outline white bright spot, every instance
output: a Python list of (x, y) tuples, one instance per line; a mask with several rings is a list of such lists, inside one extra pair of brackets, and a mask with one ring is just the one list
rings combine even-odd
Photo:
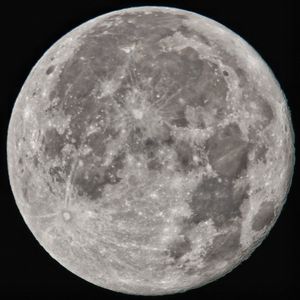
[(101, 97), (105, 97), (105, 96), (113, 94), (117, 87), (117, 84), (115, 80), (113, 79), (111, 80), (107, 80), (101, 83), (101, 88), (102, 92)]
[(212, 167), (208, 164), (207, 164), (206, 168), (208, 172), (211, 172), (212, 171)]
[(62, 212), (64, 213), (62, 214), (65, 221), (69, 221), (71, 218), (71, 213), (67, 211), (64, 211), (66, 212)]
[(151, 193), (150, 196), (152, 199), (158, 199), (158, 197), (157, 193)]
[(180, 98), (178, 99), (179, 103), (183, 104), (182, 105), (186, 103), (186, 102), (183, 98)]
[(128, 54), (129, 53), (135, 49), (135, 45), (130, 45), (132, 46), (129, 46), (121, 48), (121, 50)]
[(143, 111), (137, 109), (133, 109), (132, 111), (135, 118), (138, 119), (142, 119), (143, 117)]
[(164, 155), (166, 152), (164, 150), (160, 149), (159, 152), (160, 155)]
[(29, 107), (27, 105), (24, 110), (24, 118), (25, 120), (29, 119), (31, 115), (31, 111)]
[(195, 155), (193, 157), (193, 161), (196, 163), (198, 163), (200, 160), (199, 156)]

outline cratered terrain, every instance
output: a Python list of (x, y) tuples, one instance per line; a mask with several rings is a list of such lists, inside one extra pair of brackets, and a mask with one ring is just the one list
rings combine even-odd
[(8, 162), (10, 181), (17, 205), (26, 223), (38, 241), (50, 255), (69, 270), (84, 279), (101, 287), (124, 293), (146, 295), (170, 294), (201, 286), (226, 274), (250, 255), (268, 233), (278, 217), (289, 190), (294, 164), (293, 131), (286, 99), (271, 70), (253, 48), (240, 37), (219, 23), (197, 14), (173, 8), (159, 7), (139, 7), (109, 13), (87, 22), (68, 33), (53, 45), (37, 63), (26, 80), (13, 109), (8, 134)]

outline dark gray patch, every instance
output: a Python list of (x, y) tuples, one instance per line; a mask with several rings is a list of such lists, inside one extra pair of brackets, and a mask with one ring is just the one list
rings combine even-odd
[[(177, 86), (177, 88), (181, 88), (181, 87), (196, 84), (200, 79), (204, 80), (209, 78), (205, 78), (206, 66), (205, 67), (206, 61), (199, 58), (199, 55), (197, 51), (191, 47), (186, 47), (179, 52), (175, 51), (163, 52), (159, 54), (156, 58), (159, 67), (162, 72), (170, 78), (172, 82), (179, 83), (180, 81), (180, 86)], [(172, 89), (172, 93), (177, 90)]]
[[(203, 106), (206, 107), (211, 107), (218, 108), (226, 105), (225, 99), (228, 91), (227, 83), (223, 76), (221, 71), (218, 66), (214, 63), (208, 60), (203, 60), (203, 69), (201, 73), (201, 77), (199, 78), (197, 83), (190, 86), (189, 92), (193, 92), (193, 97), (197, 101), (194, 105), (196, 108), (199, 104), (199, 96), (206, 100)], [(189, 105), (193, 106), (193, 102), (189, 101)]]
[(289, 128), (287, 124), (285, 124), (284, 127), (285, 132), (288, 133), (289, 132)]
[[(200, 59), (197, 51), (191, 47), (186, 47), (179, 52), (172, 51), (151, 56), (145, 53), (145, 57), (137, 64), (138, 72), (143, 75), (146, 83), (144, 88), (149, 89), (149, 83), (146, 79), (151, 79), (151, 88), (148, 95), (153, 95), (147, 100), (155, 107), (159, 109), (164, 117), (173, 125), (180, 127), (186, 127), (188, 123), (185, 117), (185, 105), (181, 104), (179, 100), (181, 97), (190, 107), (198, 107), (201, 103), (201, 96), (205, 101), (205, 105), (210, 111), (214, 109), (219, 110), (226, 106), (225, 100), (228, 90), (227, 83), (217, 65), (205, 59)], [(155, 96), (156, 94), (162, 96), (158, 101)]]
[(115, 184), (119, 183), (122, 179), (122, 178), (118, 176), (118, 172), (122, 169), (124, 168), (124, 161), (126, 157), (126, 152), (122, 151), (121, 151), (114, 157), (110, 165), (106, 168), (104, 176), (105, 180), (105, 185), (106, 183), (111, 184)]
[(77, 80), (73, 83), (61, 83), (68, 88), (67, 89), (66, 93), (63, 99), (63, 110), (66, 115), (70, 115), (75, 116), (78, 112), (86, 108), (86, 107), (94, 104), (93, 98), (88, 97), (92, 91), (95, 83), (88, 73), (88, 71), (82, 71), (75, 80)]
[(157, 138), (147, 138), (144, 142), (144, 151), (148, 159), (147, 164), (148, 169), (151, 170), (157, 171), (161, 171), (161, 170), (163, 166), (158, 157), (157, 158), (157, 153), (159, 149), (160, 145), (160, 144)]
[(148, 168), (155, 170), (160, 170), (162, 166), (157, 156), (158, 150), (164, 145), (171, 146), (175, 143), (175, 139), (171, 134), (170, 128), (166, 127), (163, 123), (160, 128), (157, 129), (154, 136), (145, 138), (144, 128), (137, 127), (133, 128), (129, 134), (127, 141), (127, 144), (130, 152), (134, 154), (141, 154), (145, 155), (148, 160)]
[(191, 145), (188, 143), (183, 141), (181, 142), (176, 144), (175, 146), (175, 150), (177, 155), (177, 159), (179, 168), (179, 171), (183, 171), (185, 172), (189, 171), (194, 167), (193, 158), (193, 149)]
[(240, 248), (241, 244), (240, 243), (240, 230), (236, 230), (236, 231), (226, 233), (219, 235), (215, 237), (212, 244), (209, 248), (205, 257), (204, 258), (205, 261), (210, 263), (213, 261), (218, 261), (229, 260), (235, 257), (237, 252)]
[(64, 99), (65, 96), (69, 89), (71, 85), (75, 83), (84, 66), (83, 67), (83, 63), (78, 57), (74, 57), (68, 61), (63, 65), (61, 74), (60, 74), (58, 83), (57, 84), (53, 90), (52, 89), (53, 93), (52, 98), (57, 97), (61, 98), (59, 99)]
[(38, 156), (39, 155), (34, 155), (33, 158), (33, 164), (36, 168), (38, 166), (40, 162)]
[(55, 157), (60, 155), (62, 150), (65, 145), (65, 136), (64, 134), (60, 135), (56, 129), (57, 128), (49, 128), (51, 129), (47, 129), (43, 136), (42, 143), (44, 146), (44, 151), (45, 155), (51, 158), (55, 158)]
[(56, 194), (53, 189), (52, 184), (51, 184), (48, 182), (46, 182), (46, 184), (50, 193), (54, 195), (56, 195)]
[(102, 194), (103, 190), (103, 187), (105, 183), (105, 179), (104, 176), (105, 170), (103, 167), (99, 166), (97, 167), (93, 165), (89, 166), (84, 166), (86, 167), (79, 170), (77, 170), (75, 178), (73, 183), (74, 185), (77, 189), (80, 196), (87, 195), (90, 200), (96, 200), (100, 198)]
[(179, 82), (183, 85), (186, 84), (189, 79), (188, 75), (189, 67), (188, 61), (186, 67), (185, 64), (184, 56), (175, 51), (170, 51), (168, 52), (163, 52), (161, 53), (156, 57), (159, 68), (174, 82)]
[(173, 135), (172, 136), (172, 131), (170, 127), (170, 126), (165, 123), (161, 123), (163, 124), (160, 124), (159, 128), (157, 131), (157, 139), (162, 143), (160, 144), (169, 146), (173, 145), (175, 143), (175, 139)]
[(87, 37), (85, 43), (81, 49), (80, 55), (86, 57), (89, 68), (97, 78), (104, 79), (111, 78), (114, 74), (119, 66), (124, 64), (127, 57), (124, 51), (121, 50), (120, 47), (124, 46), (124, 37), (122, 38), (119, 33), (113, 32), (113, 34), (105, 35), (96, 35)]
[(147, 138), (144, 143), (146, 148), (151, 149), (151, 150), (157, 148), (158, 146), (158, 142), (152, 138)]
[(248, 83), (248, 77), (246, 71), (245, 72), (242, 68), (238, 67), (234, 67), (236, 68), (234, 70), (238, 77), (239, 81), (239, 86), (240, 88), (247, 87)]
[(259, 210), (256, 214), (253, 219), (252, 228), (253, 230), (258, 231), (264, 228), (270, 224), (274, 218), (275, 217), (274, 208), (274, 203), (270, 201), (266, 201), (261, 203)]
[(176, 126), (177, 127), (181, 127), (183, 128), (188, 126), (189, 124), (185, 116), (185, 111), (183, 108), (182, 110), (178, 110), (174, 116), (172, 116), (170, 122), (171, 124)]
[(255, 152), (255, 160), (262, 161), (264, 163), (268, 162), (266, 160), (266, 155), (268, 151), (268, 149), (265, 145), (261, 145), (259, 146), (258, 146)]
[(20, 186), (23, 197), (26, 202), (29, 202), (33, 199), (30, 196), (30, 190), (32, 175), (32, 173), (27, 167), (24, 171), (22, 178), (22, 185)]
[(180, 53), (182, 57), (182, 61), (184, 62), (184, 74), (189, 77), (189, 80), (198, 80), (199, 76), (203, 74), (204, 67), (205, 61), (199, 58), (199, 54), (198, 51), (191, 47), (186, 47), (181, 50)]
[(50, 167), (49, 169), (49, 173), (53, 180), (54, 181), (60, 183), (65, 183), (65, 180), (63, 175), (65, 171), (65, 170), (62, 169), (64, 168), (57, 166), (53, 166), (55, 167)]
[(55, 66), (54, 65), (50, 66), (46, 71), (46, 74), (49, 75), (55, 70)]
[(106, 145), (105, 140), (107, 137), (105, 133), (100, 130), (95, 132), (94, 132), (87, 137), (86, 140), (85, 144), (89, 146), (92, 150), (93, 154), (97, 156), (98, 157), (103, 157), (104, 154), (106, 150)]
[(263, 126), (268, 126), (266, 125), (270, 124), (274, 117), (273, 111), (270, 105), (266, 100), (262, 99), (261, 104), (262, 116), (263, 116), (265, 120)]
[(168, 146), (172, 146), (175, 142), (175, 138), (171, 135), (170, 136), (163, 140), (162, 143), (167, 145)]
[(78, 168), (74, 177), (74, 186), (76, 186), (79, 195), (87, 195), (90, 200), (96, 200), (100, 198), (104, 189), (106, 185), (113, 185), (118, 183), (123, 179), (118, 176), (118, 171), (124, 167), (125, 152), (120, 152), (115, 156), (113, 160), (109, 166), (102, 166), (100, 162), (96, 163), (91, 156), (89, 159), (88, 157), (83, 166)]
[(184, 237), (180, 237), (176, 240), (172, 242), (168, 249), (170, 257), (174, 258), (176, 260), (180, 259), (181, 257), (192, 250), (191, 243), (191, 242), (187, 236), (182, 236)]
[(22, 189), (22, 194), (24, 199), (27, 200), (28, 198), (28, 188), (26, 186), (22, 186), (21, 191)]
[(161, 171), (163, 166), (161, 162), (160, 162), (158, 158), (154, 158), (150, 160), (148, 160), (147, 165), (148, 169), (151, 170), (157, 171)]
[(143, 135), (143, 130), (139, 127), (134, 127), (130, 132), (127, 139), (127, 144), (129, 148), (129, 151), (134, 154), (138, 154), (143, 153), (145, 147), (143, 139), (144, 133)]
[(21, 174), (23, 174), (25, 170), (24, 167), (24, 163), (22, 158), (20, 157), (18, 160), (18, 164), (19, 166), (18, 167), (20, 171)]
[(57, 95), (57, 91), (55, 90), (51, 90), (49, 94), (49, 100), (52, 102), (55, 98)]
[(251, 144), (255, 145), (259, 139), (258, 132), (257, 128), (256, 128), (252, 125), (250, 125), (248, 130), (248, 134), (247, 137), (250, 143), (253, 143)]
[(210, 138), (208, 140), (206, 144), (206, 150), (208, 151), (208, 155), (209, 161), (214, 170), (219, 174), (231, 178), (236, 178), (246, 170), (248, 163), (248, 158), (249, 146), (247, 142), (242, 139), (241, 135), (241, 131), (239, 127), (236, 123), (231, 123), (223, 129), (218, 131)]
[[(200, 271), (199, 267), (195, 266), (190, 266), (184, 265), (184, 273), (188, 276), (192, 276), (196, 274)], [(188, 263), (191, 261), (188, 259), (185, 261)]]
[(223, 72), (223, 75), (227, 77), (228, 75), (229, 77), (229, 74), (225, 69)]
[(206, 178), (206, 176), (194, 191), (189, 205), (192, 211), (192, 217), (188, 221), (196, 224), (206, 220), (212, 218), (216, 226), (220, 227), (231, 222), (231, 219), (241, 216), (240, 207), (244, 200), (244, 199), (248, 197), (247, 193), (249, 186), (245, 187), (238, 190), (234, 190), (233, 182), (225, 178), (221, 178), (221, 182), (216, 178)]
[(155, 138), (147, 138), (144, 142), (144, 149), (145, 153), (147, 156), (147, 158), (151, 159), (155, 157), (159, 148), (159, 143), (157, 139)]

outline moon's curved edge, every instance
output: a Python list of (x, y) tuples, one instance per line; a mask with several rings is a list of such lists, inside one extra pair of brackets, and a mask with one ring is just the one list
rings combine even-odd
[[(13, 158), (8, 155), (9, 151), (13, 156), (13, 147), (11, 137), (13, 136), (12, 131), (14, 130), (17, 120), (17, 113), (19, 109), (23, 109), (20, 103), (23, 94), (26, 94), (26, 82), (30, 81), (35, 71), (42, 61), (47, 60), (50, 54), (55, 52), (64, 45), (67, 48), (69, 42), (74, 40), (77, 33), (83, 32), (107, 17), (124, 12), (149, 11), (160, 11), (162, 10), (178, 12), (187, 15), (187, 11), (180, 9), (161, 6), (140, 6), (142, 7), (128, 8), (111, 12), (92, 19), (75, 28), (59, 39), (53, 44), (37, 62), (30, 72), (18, 96), (11, 115), (11, 120), (9, 124), (7, 136), (7, 157), (9, 176), (12, 179), (12, 175), (10, 171), (10, 166), (13, 162)], [(229, 32), (244, 44), (245, 47), (251, 51), (256, 58), (260, 58), (261, 63), (264, 65), (263, 68), (269, 71), (270, 75), (274, 83), (280, 90), (282, 94), (282, 97), (285, 101), (285, 115), (287, 118), (287, 122), (289, 126), (289, 132), (291, 135), (291, 144), (293, 147), (292, 152), (293, 154), (290, 167), (290, 175), (286, 184), (286, 197), (281, 203), (281, 209), (277, 213), (272, 223), (274, 223), (268, 227), (268, 229), (262, 237), (243, 259), (243, 260), (247, 259), (260, 244), (269, 233), (278, 218), (287, 198), (287, 195), (292, 183), (292, 175), (295, 164), (295, 147), (294, 149), (295, 136), (292, 125), (291, 113), (289, 109), (287, 100), (273, 72), (269, 66), (257, 51), (247, 42), (237, 34), (221, 24), (202, 15), (193, 12), (189, 12), (188, 16), (193, 15), (198, 19), (201, 18), (207, 22), (222, 28), (227, 32)], [(21, 210), (17, 201), (19, 192), (18, 188), (13, 184), (13, 180), (9, 180), (19, 209), (21, 212)], [(237, 260), (236, 264), (230, 266), (230, 268), (223, 273), (219, 274), (218, 278), (221, 278), (241, 263), (241, 260)], [(198, 286), (199, 287), (217, 279), (216, 277)], [(54, 255), (48, 252), (48, 254), (59, 262)], [(22, 214), (23, 219), (27, 225), (26, 217)], [(80, 35), (78, 35), (78, 43), (80, 43)], [(43, 246), (39, 240), (37, 241)], [(163, 294), (167, 294), (164, 290)], [(158, 293), (154, 295), (161, 295)], [(61, 262), (60, 264), (65, 267)], [(71, 270), (74, 274), (78, 275)], [(171, 291), (170, 293), (175, 293)]]

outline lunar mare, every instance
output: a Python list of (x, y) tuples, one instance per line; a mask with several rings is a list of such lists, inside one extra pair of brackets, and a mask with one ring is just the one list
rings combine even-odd
[(140, 7), (117, 11), (96, 18), (76, 28), (56, 42), (37, 63), (26, 80), (13, 109), (8, 134), (8, 162), (10, 181), (17, 205), (26, 223), (38, 241), (50, 255), (69, 270), (88, 281), (102, 287), (124, 293), (146, 295), (170, 294), (199, 287), (224, 275), (249, 256), (268, 233), (278, 217), (287, 195), (292, 177), (294, 160), (293, 131), (286, 99), (271, 71), (254, 49), (240, 37), (219, 23), (197, 14), (178, 9), (162, 7)]

